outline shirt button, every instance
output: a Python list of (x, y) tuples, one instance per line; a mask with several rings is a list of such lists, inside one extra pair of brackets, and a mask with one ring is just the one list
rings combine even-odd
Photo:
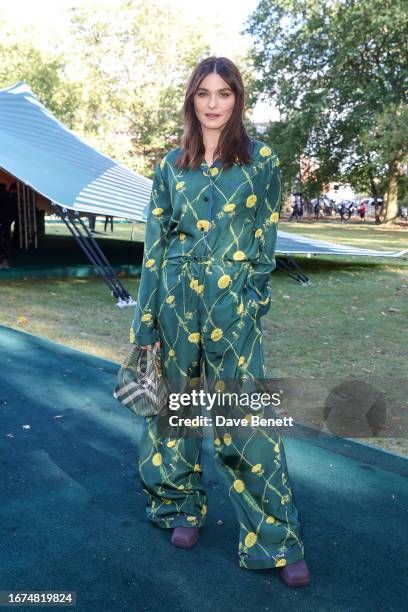
[(203, 200), (204, 198), (204, 202), (205, 200), (206, 202), (210, 199), (206, 196), (204, 196)]

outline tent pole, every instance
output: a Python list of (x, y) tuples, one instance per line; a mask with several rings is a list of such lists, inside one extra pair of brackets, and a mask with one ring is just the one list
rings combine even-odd
[[(293, 259), (293, 258), (286, 254), (286, 258), (288, 259), (288, 263), (285, 261), (283, 257), (276, 257), (277, 268), (282, 269), (289, 276), (303, 285), (309, 285), (310, 283), (309, 279), (301, 270), (297, 264)], [(288, 264), (289, 263), (293, 264), (291, 265), (295, 268), (295, 272)], [(296, 270), (299, 272), (296, 274)]]
[(21, 251), (22, 249), (22, 210), (21, 193), (22, 184), (19, 180), (17, 183), (17, 200), (18, 216), (18, 220), (19, 242), (19, 247)]
[(84, 238), (80, 232), (77, 226), (73, 223), (71, 219), (67, 220), (67, 218), (63, 215), (61, 215), (63, 220), (68, 228), (72, 235), (93, 265), (96, 267), (97, 271), (102, 277), (108, 285), (112, 292), (115, 297), (119, 297), (116, 294), (116, 289), (114, 284), (110, 278), (106, 275), (102, 265), (100, 264)]
[(34, 248), (37, 249), (38, 247), (38, 242), (37, 225), (36, 204), (36, 196), (34, 190), (31, 190), (32, 200), (33, 225), (34, 237)]
[[(137, 304), (123, 286), (109, 262), (92, 235), (81, 219), (74, 213), (59, 205), (52, 203), (57, 213), (63, 220), (76, 241), (90, 260), (94, 265), (97, 271), (109, 287), (112, 293), (118, 300), (117, 307), (132, 306)], [(81, 228), (85, 230), (88, 236), (84, 236), (81, 232)]]

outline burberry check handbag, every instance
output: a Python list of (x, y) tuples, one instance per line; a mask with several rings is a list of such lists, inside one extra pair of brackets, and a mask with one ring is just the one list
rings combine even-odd
[(134, 345), (130, 353), (122, 365), (117, 376), (117, 382), (113, 394), (116, 399), (137, 415), (146, 417), (158, 415), (166, 407), (168, 396), (167, 384), (162, 374), (161, 351), (160, 347), (154, 345), (152, 350), (142, 349), (139, 345)]

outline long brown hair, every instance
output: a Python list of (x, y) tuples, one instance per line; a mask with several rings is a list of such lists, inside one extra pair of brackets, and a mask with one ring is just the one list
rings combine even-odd
[(181, 144), (181, 151), (176, 161), (176, 166), (184, 169), (193, 168), (198, 168), (205, 153), (201, 125), (196, 115), (194, 107), (194, 96), (202, 80), (211, 73), (216, 73), (226, 82), (235, 94), (235, 104), (231, 117), (221, 132), (217, 147), (214, 153), (214, 159), (220, 158), (224, 168), (230, 168), (234, 163), (243, 164), (249, 164), (252, 160), (250, 153), (250, 140), (243, 123), (244, 103), (244, 87), (242, 78), (238, 69), (232, 61), (224, 57), (218, 57), (213, 56), (201, 61), (194, 70), (189, 79), (183, 105), (184, 131)]

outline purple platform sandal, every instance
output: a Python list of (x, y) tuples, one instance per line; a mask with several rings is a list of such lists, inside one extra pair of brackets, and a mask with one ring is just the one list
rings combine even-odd
[(279, 568), (281, 578), (288, 586), (293, 587), (307, 586), (310, 582), (310, 573), (307, 565), (304, 559), (302, 559), (294, 563), (289, 564)]
[(177, 547), (186, 549), (190, 549), (195, 545), (199, 538), (199, 527), (181, 527), (183, 526), (174, 528), (173, 533), (171, 539), (171, 544)]

